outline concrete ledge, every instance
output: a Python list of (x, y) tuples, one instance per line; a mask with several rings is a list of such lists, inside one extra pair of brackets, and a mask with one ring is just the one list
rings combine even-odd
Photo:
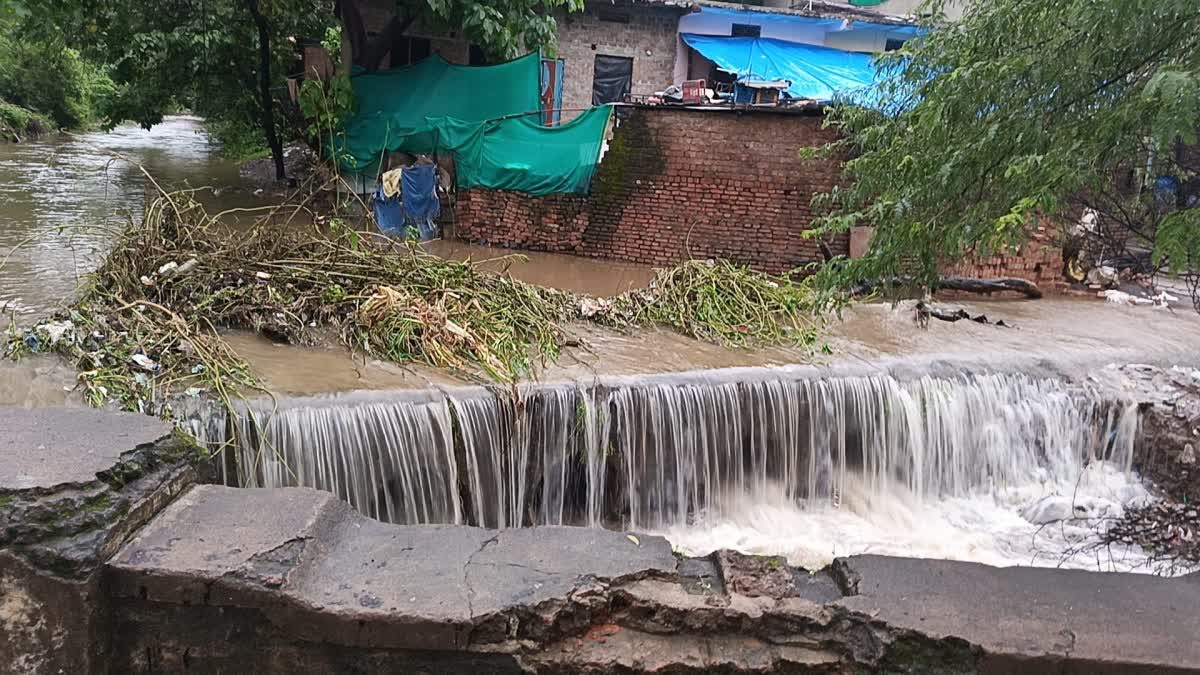
[(1055, 673), (1200, 672), (1199, 580), (1022, 568), (999, 569), (976, 564), (865, 556), (842, 560), (813, 575), (775, 560), (725, 552), (701, 559), (678, 559), (663, 539), (573, 527), (492, 531), (463, 527), (392, 526), (365, 519), (328, 494), (303, 489), (245, 490), (199, 485), (168, 507), (121, 550), (105, 569), (112, 606), (112, 668), (117, 672), (375, 672), (766, 672)]
[(199, 485), (166, 509), (110, 562), (107, 573), (114, 597), (162, 605), (206, 605), (260, 610), (267, 621), (300, 639), (369, 648), (455, 650), (516, 639), (537, 639), (575, 625), (576, 617), (558, 611), (587, 604), (584, 597), (604, 581), (673, 574), (676, 561), (666, 541), (655, 537), (636, 543), (621, 533), (577, 528), (545, 528), (498, 531), (461, 527), (387, 525), (365, 518), (329, 494), (306, 489), (248, 490)]
[(6, 469), (0, 477), (0, 673), (107, 673), (109, 634), (105, 627), (106, 598), (99, 584), (99, 566), (138, 528), (195, 479), (191, 464), (195, 448), (172, 436), (170, 426), (149, 417), (84, 409), (47, 409), (31, 410), (0, 408), (0, 464)]
[(1096, 673), (1151, 673), (1200, 672), (1200, 578), (1165, 579), (1152, 576), (1038, 568), (995, 568), (980, 564), (872, 556), (860, 556), (842, 561), (844, 573), (851, 577), (857, 594), (840, 601), (840, 606), (873, 617), (895, 628), (934, 638), (954, 637), (979, 648), (984, 654), (980, 670), (997, 673), (1022, 671), (1029, 663), (1062, 663), (1063, 672)]

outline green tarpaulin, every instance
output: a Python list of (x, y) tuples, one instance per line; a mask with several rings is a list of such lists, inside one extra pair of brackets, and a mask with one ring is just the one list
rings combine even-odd
[(477, 67), (452, 65), (436, 54), (416, 64), (387, 71), (357, 75), (351, 79), (358, 111), (346, 124), (344, 145), (340, 154), (347, 169), (364, 170), (377, 164), (384, 150), (426, 154), (434, 151), (431, 132), (426, 123), (426, 118), (449, 118), (478, 123), (510, 115), (540, 111), (539, 85), (540, 55), (534, 53), (503, 64)]
[(535, 53), (500, 65), (477, 67), (451, 65), (436, 55), (414, 65), (385, 72), (358, 75), (352, 78), (358, 112), (346, 124), (344, 138), (336, 152), (345, 170), (373, 174), (384, 151), (424, 154), (455, 152), (459, 188), (481, 187), (519, 191), (535, 195), (586, 192), (594, 169), (611, 112), (609, 107), (591, 109), (565, 126), (543, 127), (540, 122), (539, 105), (540, 56)]
[(444, 120), (434, 125), (440, 139), (446, 139), (442, 147), (456, 152), (457, 185), (461, 189), (478, 187), (516, 191), (537, 195), (587, 192), (599, 155), (611, 114), (611, 105), (592, 108), (567, 124), (546, 128), (530, 117), (513, 118), (476, 125), (456, 120)]

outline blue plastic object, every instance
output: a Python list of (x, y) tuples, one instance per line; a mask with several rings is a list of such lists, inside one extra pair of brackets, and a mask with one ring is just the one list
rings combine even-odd
[(437, 166), (430, 165), (417, 165), (403, 169), (402, 176), (402, 197), (403, 209), (407, 222), (418, 227), (422, 233), (422, 239), (431, 238), (433, 230), (431, 223), (440, 213), (440, 203), (436, 192), (437, 182)]
[(377, 189), (372, 201), (376, 220), (382, 232), (392, 236), (404, 236), (408, 234), (405, 222), (403, 206), (399, 196), (388, 198), (384, 197), (382, 185)]
[(831, 101), (838, 95), (857, 99), (868, 93), (875, 83), (878, 75), (871, 55), (844, 51), (819, 46), (796, 43), (770, 38), (751, 38), (682, 34), (682, 38), (686, 44), (716, 64), (718, 68), (746, 80), (786, 80), (791, 83), (786, 93), (791, 97), (819, 101)]

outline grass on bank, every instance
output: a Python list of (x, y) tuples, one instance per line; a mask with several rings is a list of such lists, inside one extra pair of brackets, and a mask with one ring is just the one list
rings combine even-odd
[(54, 127), (48, 117), (23, 107), (8, 102), (0, 99), (0, 139), (7, 141), (20, 142), (26, 139), (38, 137), (50, 131)]
[(555, 359), (572, 339), (570, 325), (581, 320), (624, 329), (664, 326), (701, 339), (736, 346), (755, 344), (812, 345), (818, 334), (807, 284), (761, 274), (727, 262), (694, 261), (658, 272), (650, 287), (605, 300), (538, 286), (428, 254), (415, 245), (393, 241), (338, 225), (304, 228), (272, 224), (268, 218), (243, 231), (218, 222), (186, 193), (163, 194), (147, 207), (143, 219), (118, 233), (111, 252), (70, 308), (26, 331), (10, 330), (6, 351), (13, 358), (28, 352), (58, 352), (74, 363), (88, 400), (96, 406), (116, 401), (122, 408), (160, 413), (169, 395), (194, 387), (224, 401), (261, 387), (246, 365), (219, 335), (218, 328), (251, 329), (276, 340), (296, 344), (313, 343), (332, 332), (349, 348), (391, 361), (423, 363), (481, 380), (509, 383), (530, 375), (536, 362)]

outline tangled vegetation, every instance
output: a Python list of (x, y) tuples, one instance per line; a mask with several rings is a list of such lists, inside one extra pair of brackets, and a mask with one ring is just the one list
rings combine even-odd
[(24, 139), (43, 135), (52, 127), (48, 118), (41, 114), (0, 99), (0, 139), (8, 141), (20, 142)]
[(229, 404), (231, 397), (264, 389), (247, 366), (219, 335), (219, 329), (247, 329), (290, 344), (314, 344), (334, 334), (349, 349), (399, 363), (417, 362), (451, 370), (465, 377), (509, 383), (530, 374), (535, 362), (555, 359), (573, 339), (569, 332), (572, 322), (585, 321), (623, 328), (667, 326), (698, 338), (738, 346), (756, 343), (810, 345), (817, 335), (807, 286), (724, 262), (694, 261), (660, 272), (649, 288), (603, 300), (533, 285), (429, 254), (413, 243), (392, 241), (330, 221), (319, 227), (302, 227), (267, 218), (248, 228), (221, 223), (186, 193), (161, 194), (147, 209), (140, 223), (130, 225), (117, 235), (112, 251), (72, 307), (26, 331), (10, 331), (8, 354), (52, 351), (64, 355), (76, 365), (87, 399), (97, 406), (113, 400), (126, 409), (160, 412), (169, 394), (203, 389)]
[(728, 261), (693, 260), (672, 268), (658, 270), (648, 289), (630, 291), (610, 301), (601, 301), (602, 309), (594, 314), (597, 321), (619, 326), (669, 326), (686, 335), (702, 340), (740, 347), (756, 344), (810, 344), (816, 340), (819, 326), (813, 315), (813, 296), (807, 285), (765, 275)]

